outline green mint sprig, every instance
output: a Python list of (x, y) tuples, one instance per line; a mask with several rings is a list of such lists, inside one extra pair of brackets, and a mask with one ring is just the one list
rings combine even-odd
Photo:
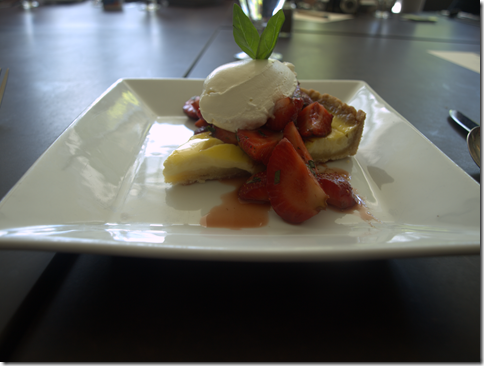
[(269, 19), (266, 27), (260, 36), (256, 28), (248, 17), (238, 5), (234, 3), (233, 14), (233, 32), (234, 40), (238, 45), (247, 55), (253, 59), (268, 59), (272, 53), (277, 41), (280, 30), (285, 20), (284, 14), (282, 9)]

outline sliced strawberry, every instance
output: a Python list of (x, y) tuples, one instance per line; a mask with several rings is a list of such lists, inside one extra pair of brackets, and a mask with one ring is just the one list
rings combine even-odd
[(183, 107), (183, 110), (187, 116), (193, 119), (197, 120), (202, 117), (199, 108), (199, 102), (200, 98), (199, 96), (195, 96), (191, 98), (186, 102), (185, 103)]
[(293, 122), (291, 122), (285, 126), (283, 133), (283, 136), (289, 140), (295, 149), (298, 153), (303, 159), (306, 164), (314, 165), (313, 160), (306, 147), (302, 138)]
[(356, 204), (356, 200), (351, 186), (347, 179), (340, 175), (336, 173), (320, 173), (316, 176), (320, 185), (329, 197), (327, 203), (333, 206), (341, 209), (350, 208)]
[(194, 135), (200, 134), (206, 132), (211, 132), (210, 129), (211, 126), (209, 125), (205, 125), (207, 126), (203, 126), (195, 130)]
[(208, 129), (211, 133), (211, 137), (212, 136), (226, 143), (237, 145), (238, 145), (238, 143), (236, 133), (222, 129), (216, 126), (212, 125), (211, 124), (208, 128)]
[(305, 107), (313, 103), (314, 102), (309, 95), (301, 90), (299, 85), (298, 85), (295, 90), (293, 94), (293, 98), (298, 98), (303, 100), (303, 107)]
[(309, 137), (313, 136), (320, 137), (325, 137), (331, 133), (331, 125), (333, 117), (324, 107), (324, 106), (317, 102), (314, 102), (303, 109), (298, 113), (297, 123), (300, 134), (304, 137)]
[(316, 179), (287, 138), (283, 138), (275, 148), (272, 154), (267, 167), (267, 189), (271, 204), (276, 213), (284, 220), (290, 223), (297, 224), (301, 223), (315, 215), (322, 209), (326, 207), (327, 196)]
[(267, 191), (267, 171), (262, 171), (251, 176), (243, 186), (239, 189), (238, 196), (240, 200), (248, 202), (257, 203), (265, 203), (269, 202), (269, 197)]
[(279, 131), (283, 130), (288, 123), (292, 121), (296, 121), (299, 113), (303, 106), (303, 100), (299, 98), (293, 98), (287, 97), (278, 100), (275, 104), (273, 113), (274, 117), (267, 120), (265, 127), (275, 131)]
[(253, 160), (261, 162), (267, 165), (268, 162), (273, 149), (282, 138), (283, 136), (282, 132), (277, 132), (264, 128), (260, 128), (255, 130), (238, 130), (236, 134), (237, 136), (238, 144)]
[(203, 126), (207, 126), (209, 125), (203, 118), (199, 118), (197, 122), (195, 122), (195, 126), (198, 128), (205, 127)]

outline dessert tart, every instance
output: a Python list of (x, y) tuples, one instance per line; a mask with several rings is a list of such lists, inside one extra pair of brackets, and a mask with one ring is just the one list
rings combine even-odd
[(305, 145), (316, 163), (323, 163), (332, 160), (336, 160), (352, 156), (356, 154), (361, 140), (364, 124), (366, 117), (366, 113), (361, 110), (357, 110), (335, 97), (328, 94), (322, 94), (312, 89), (307, 90), (301, 87), (301, 90), (309, 96), (312, 100), (321, 104), (334, 116), (331, 124), (332, 130), (328, 136), (320, 138), (310, 138), (305, 141)]
[(278, 11), (269, 21), (261, 36), (238, 5), (234, 3), (233, 26), (235, 42), (253, 59), (233, 62), (223, 65), (216, 69), (205, 79), (201, 95), (186, 102), (183, 109), (188, 116), (198, 120), (194, 125), (200, 128), (189, 141), (173, 151), (164, 162), (164, 182), (175, 184), (187, 184), (209, 180), (227, 178), (245, 174), (251, 176), (238, 190), (238, 199), (244, 202), (269, 203), (274, 211), (285, 221), (292, 224), (299, 224), (311, 218), (329, 205), (342, 209), (346, 209), (358, 203), (349, 181), (338, 174), (319, 170), (316, 164), (347, 157), (356, 154), (361, 139), (366, 114), (329, 95), (300, 88), (294, 66), (269, 58), (276, 43), (278, 34), (284, 20), (283, 10)]

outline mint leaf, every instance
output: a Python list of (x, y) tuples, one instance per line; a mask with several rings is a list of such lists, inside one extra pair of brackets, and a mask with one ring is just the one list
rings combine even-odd
[(280, 183), (280, 175), (281, 171), (279, 170), (278, 169), (275, 173), (274, 178), (274, 184), (276, 185)]
[(257, 50), (255, 59), (268, 59), (272, 53), (277, 41), (280, 30), (285, 20), (285, 17), (282, 9), (269, 19), (266, 27), (262, 33)]
[(234, 3), (233, 14), (233, 33), (234, 39), (238, 46), (248, 55), (253, 59), (256, 59), (257, 49), (258, 51), (260, 37), (258, 31), (247, 16), (240, 7), (240, 6)]

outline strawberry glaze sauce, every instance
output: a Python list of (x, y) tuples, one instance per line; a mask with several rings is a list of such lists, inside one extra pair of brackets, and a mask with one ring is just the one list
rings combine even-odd
[(238, 192), (241, 186), (248, 180), (246, 176), (241, 178), (237, 178), (220, 180), (222, 183), (234, 186), (234, 190), (221, 196), (222, 204), (211, 209), (208, 214), (201, 218), (200, 224), (205, 227), (229, 228), (235, 230), (245, 228), (254, 228), (266, 226), (268, 222), (268, 212), (271, 208), (270, 204), (263, 204), (243, 203), (238, 200)]
[[(241, 178), (237, 178), (220, 180), (221, 183), (234, 186), (234, 190), (221, 196), (222, 204), (212, 208), (207, 215), (203, 216), (200, 221), (200, 225), (207, 227), (226, 228), (236, 230), (244, 228), (256, 228), (268, 225), (268, 213), (271, 208), (270, 204), (264, 204), (244, 203), (239, 200), (238, 196), (238, 192), (241, 186), (247, 181), (247, 177)], [(363, 200), (357, 194), (353, 188), (357, 203), (355, 206), (342, 210), (328, 205), (327, 209), (348, 214), (354, 214), (359, 215), (361, 219), (369, 223), (371, 220), (378, 221), (368, 210)], [(323, 168), (319, 171), (327, 171), (336, 173), (344, 177), (349, 180), (351, 175), (346, 171), (338, 168), (329, 168), (325, 165), (319, 165)]]

